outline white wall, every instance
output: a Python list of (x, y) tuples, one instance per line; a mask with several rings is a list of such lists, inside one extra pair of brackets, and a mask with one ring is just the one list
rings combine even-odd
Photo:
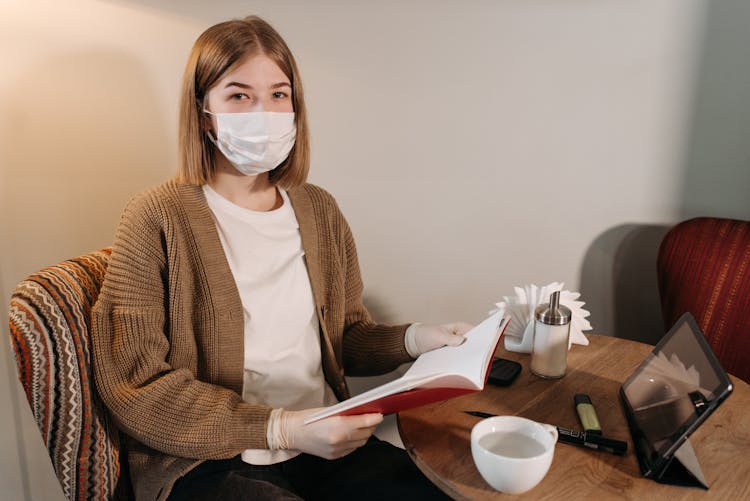
[[(382, 1), (188, 1), (0, 0), (0, 205), (0, 297), (5, 305), (14, 284), (35, 269), (109, 244), (122, 206), (131, 194), (174, 173), (178, 87), (185, 59), (197, 34), (216, 21), (257, 12), (275, 25), (295, 52), (300, 65), (312, 122), (313, 160), (311, 179), (335, 194), (357, 238), (368, 303), (379, 320), (440, 322), (458, 319), (477, 321), (516, 284), (562, 280), (571, 288), (583, 288), (597, 332), (618, 333), (617, 302), (643, 303), (654, 325), (652, 269), (648, 265), (662, 227), (686, 215), (686, 193), (704, 169), (692, 144), (722, 118), (711, 118), (713, 86), (699, 76), (707, 56), (721, 58), (722, 50), (706, 50), (704, 28), (711, 4), (704, 0), (572, 0)], [(0, 492), (12, 492), (10, 499), (50, 499), (56, 488), (17, 385), (0, 390), (3, 406), (18, 414), (0, 412), (4, 455)], [(750, 218), (750, 180), (739, 165), (750, 155), (739, 131), (728, 148), (714, 141), (715, 161), (727, 166), (724, 184), (740, 191), (729, 207), (719, 195), (709, 196), (701, 211)], [(633, 254), (643, 257), (626, 270), (649, 287), (643, 295), (630, 288), (625, 298), (614, 293), (621, 261)], [(622, 253), (642, 228), (654, 228), (645, 251)], [(734, 109), (748, 111), (747, 86), (735, 86)], [(732, 4), (747, 21), (750, 16), (738, 0)], [(21, 451), (15, 454), (16, 425), (20, 427)], [(33, 479), (24, 487), (23, 471)], [(698, 116), (694, 102), (704, 103)]]

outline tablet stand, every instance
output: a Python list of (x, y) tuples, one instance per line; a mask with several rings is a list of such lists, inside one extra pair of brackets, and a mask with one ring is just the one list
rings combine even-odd
[(708, 490), (708, 486), (703, 474), (692, 446), (686, 439), (673, 456), (664, 466), (661, 471), (655, 474), (653, 478), (661, 483), (684, 486), (701, 487)]

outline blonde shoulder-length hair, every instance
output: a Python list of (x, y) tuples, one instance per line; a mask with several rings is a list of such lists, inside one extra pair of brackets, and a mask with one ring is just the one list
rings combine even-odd
[(215, 157), (217, 150), (208, 137), (204, 127), (203, 110), (208, 91), (228, 73), (234, 70), (246, 57), (261, 54), (273, 60), (289, 79), (292, 87), (292, 101), (295, 114), (296, 138), (294, 146), (286, 160), (268, 174), (272, 183), (286, 189), (297, 187), (305, 182), (308, 174), (310, 150), (307, 117), (303, 91), (296, 63), (290, 50), (279, 34), (266, 22), (255, 15), (239, 20), (231, 20), (214, 25), (202, 33), (195, 42), (188, 60), (183, 77), (179, 116), (179, 164), (177, 177), (180, 182), (199, 185), (206, 184), (212, 177), (215, 171)]

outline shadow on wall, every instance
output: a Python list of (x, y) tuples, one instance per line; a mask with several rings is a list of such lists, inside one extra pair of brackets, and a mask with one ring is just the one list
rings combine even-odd
[(174, 171), (172, 139), (167, 140), (164, 121), (155, 91), (149, 84), (147, 70), (127, 55), (110, 52), (88, 52), (58, 55), (41, 62), (12, 85), (5, 96), (7, 125), (1, 138), (0, 163), (3, 167), (2, 225), (8, 238), (2, 244), (2, 257), (7, 288), (37, 269), (110, 244), (124, 203), (136, 192), (165, 178), (167, 173)]
[(595, 333), (634, 340), (654, 345), (665, 334), (661, 313), (657, 281), (656, 266), (659, 245), (670, 226), (625, 224), (610, 229), (598, 236), (588, 248), (584, 258), (580, 279), (582, 300), (586, 301), (586, 307), (591, 313), (589, 319)]
[[(687, 150), (685, 155), (681, 205), (678, 220), (699, 216), (713, 216), (750, 220), (750, 60), (747, 56), (747, 48), (750, 44), (750, 3), (745, 0), (708, 2), (702, 49), (700, 54)], [(651, 343), (657, 342), (663, 334), (656, 275), (656, 257), (661, 240), (668, 227), (630, 224), (615, 227), (603, 232), (588, 248), (581, 271), (581, 293), (591, 313), (590, 320), (596, 332)]]
[(387, 307), (387, 302), (371, 292), (364, 290), (362, 300), (364, 305), (370, 313), (374, 321), (378, 323), (391, 324), (396, 322), (395, 318), (396, 316), (392, 308)]
[(747, 54), (750, 43), (750, 3), (746, 0), (725, 0), (720, 2), (708, 2), (703, 43), (698, 69), (688, 145), (685, 159), (681, 214), (681, 219), (699, 216), (714, 216), (750, 220), (750, 59)]

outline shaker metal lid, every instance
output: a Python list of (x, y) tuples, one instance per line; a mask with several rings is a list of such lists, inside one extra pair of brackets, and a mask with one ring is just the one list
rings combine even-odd
[(571, 310), (565, 306), (559, 304), (560, 291), (556, 291), (551, 294), (549, 304), (540, 304), (535, 310), (535, 316), (536, 320), (548, 325), (565, 325), (571, 322)]

